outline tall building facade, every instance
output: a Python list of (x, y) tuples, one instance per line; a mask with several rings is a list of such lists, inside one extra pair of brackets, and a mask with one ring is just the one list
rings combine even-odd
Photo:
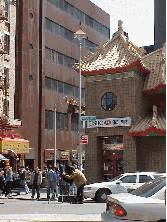
[(166, 0), (154, 0), (154, 49), (156, 50), (160, 48), (162, 48), (163, 45), (166, 41)]
[(0, 152), (10, 159), (10, 165), (12, 166), (14, 171), (17, 170), (17, 163), (24, 164), (24, 160), (22, 157), (29, 152), (29, 144), (27, 140), (21, 139), (21, 121), (15, 118), (14, 111), (15, 80), (15, 42), (16, 20), (16, 1), (12, 1), (0, 0)]
[[(41, 169), (46, 164), (53, 163), (55, 151), (57, 156), (56, 158), (57, 164), (64, 164), (68, 162), (77, 161), (78, 133), (78, 104), (79, 98), (78, 94), (79, 78), (78, 73), (73, 68), (74, 64), (79, 60), (79, 49), (77, 40), (74, 38), (74, 34), (79, 28), (79, 23), (87, 34), (87, 38), (83, 40), (81, 54), (82, 60), (87, 54), (91, 55), (96, 52), (96, 48), (100, 42), (104, 43), (110, 39), (110, 16), (88, 0), (67, 0), (18, 0), (16, 16), (16, 76), (15, 81), (16, 85), (15, 98), (15, 118), (22, 120), (21, 134), (25, 139), (29, 140), (30, 152), (25, 158), (25, 165), (32, 167), (37, 164)], [(82, 112), (84, 115), (84, 92), (85, 80), (82, 76)], [(83, 147), (83, 163), (84, 161), (84, 145)]]

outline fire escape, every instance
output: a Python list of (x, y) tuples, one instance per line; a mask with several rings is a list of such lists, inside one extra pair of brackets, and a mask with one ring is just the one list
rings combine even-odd
[[(0, 107), (1, 105), (0, 109), (2, 110), (0, 117), (0, 127), (1, 135), (3, 135), (7, 133), (5, 132), (11, 130), (12, 127), (11, 126), (8, 122), (8, 103), (9, 89), (9, 73), (4, 71), (3, 63), (4, 58), (3, 58), (5, 53), (6, 55), (7, 53), (4, 48), (4, 42), (1, 36), (0, 40), (0, 55), (1, 61), (0, 86), (0, 93), (1, 91), (0, 98), (1, 102)], [(4, 2), (5, 4), (4, 0), (0, 0), (0, 31), (2, 34), (0, 35), (3, 36), (3, 23), (6, 21), (8, 21), (8, 14), (6, 10), (5, 9)]]

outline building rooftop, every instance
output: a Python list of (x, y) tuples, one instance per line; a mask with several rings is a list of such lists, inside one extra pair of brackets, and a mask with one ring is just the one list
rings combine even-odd
[(166, 89), (166, 42), (163, 46), (163, 48), (157, 50), (142, 57), (142, 60), (145, 65), (150, 71), (150, 73), (146, 75), (146, 78), (143, 90), (144, 93), (152, 93), (158, 91), (160, 91), (160, 89)]
[[(104, 44), (102, 43), (101, 42), (97, 48), (98, 51), (95, 54), (93, 53), (87, 56), (84, 61), (83, 60), (81, 66), (82, 74), (84, 75), (91, 74), (97, 74), (105, 72), (109, 72), (107, 73), (122, 71), (129, 69), (136, 65), (138, 65), (138, 69), (142, 72), (146, 73), (150, 73), (149, 72), (146, 67), (142, 62), (142, 58), (143, 52), (136, 46), (131, 42), (130, 43), (129, 39), (123, 30), (122, 23), (119, 19), (118, 24), (118, 29), (117, 34), (114, 36), (115, 37)], [(75, 69), (78, 70), (78, 68), (79, 64), (76, 64)]]
[(153, 106), (153, 114), (148, 114), (143, 118), (141, 119), (140, 117), (139, 119), (135, 126), (134, 126), (130, 129), (129, 134), (131, 136), (147, 136), (145, 135), (156, 136), (162, 135), (165, 136), (166, 134), (166, 112), (163, 110), (157, 110), (157, 107), (155, 106)]

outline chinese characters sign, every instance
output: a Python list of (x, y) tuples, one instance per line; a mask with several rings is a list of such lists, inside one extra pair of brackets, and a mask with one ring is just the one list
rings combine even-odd
[(29, 141), (23, 140), (16, 140), (18, 141), (3, 139), (1, 140), (0, 141), (0, 153), (7, 154), (9, 149), (13, 150), (18, 154), (28, 154), (29, 152)]
[(110, 127), (125, 126), (131, 126), (131, 119), (130, 117), (126, 117), (124, 118), (111, 118), (101, 119), (97, 119), (94, 121), (87, 121), (87, 128), (102, 127)]

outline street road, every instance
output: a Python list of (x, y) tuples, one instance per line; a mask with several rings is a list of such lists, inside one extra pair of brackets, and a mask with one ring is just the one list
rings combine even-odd
[(92, 201), (88, 200), (84, 201), (84, 204), (71, 204), (66, 202), (50, 201), (49, 205), (46, 198), (46, 194), (43, 194), (45, 197), (38, 201), (36, 199), (31, 201), (31, 194), (26, 195), (22, 195), (14, 196), (11, 200), (4, 197), (0, 197), (0, 201), (5, 204), (0, 204), (0, 221), (7, 221), (11, 220), (18, 221), (70, 221), (101, 221), (101, 213), (105, 211), (105, 203), (96, 203)]

